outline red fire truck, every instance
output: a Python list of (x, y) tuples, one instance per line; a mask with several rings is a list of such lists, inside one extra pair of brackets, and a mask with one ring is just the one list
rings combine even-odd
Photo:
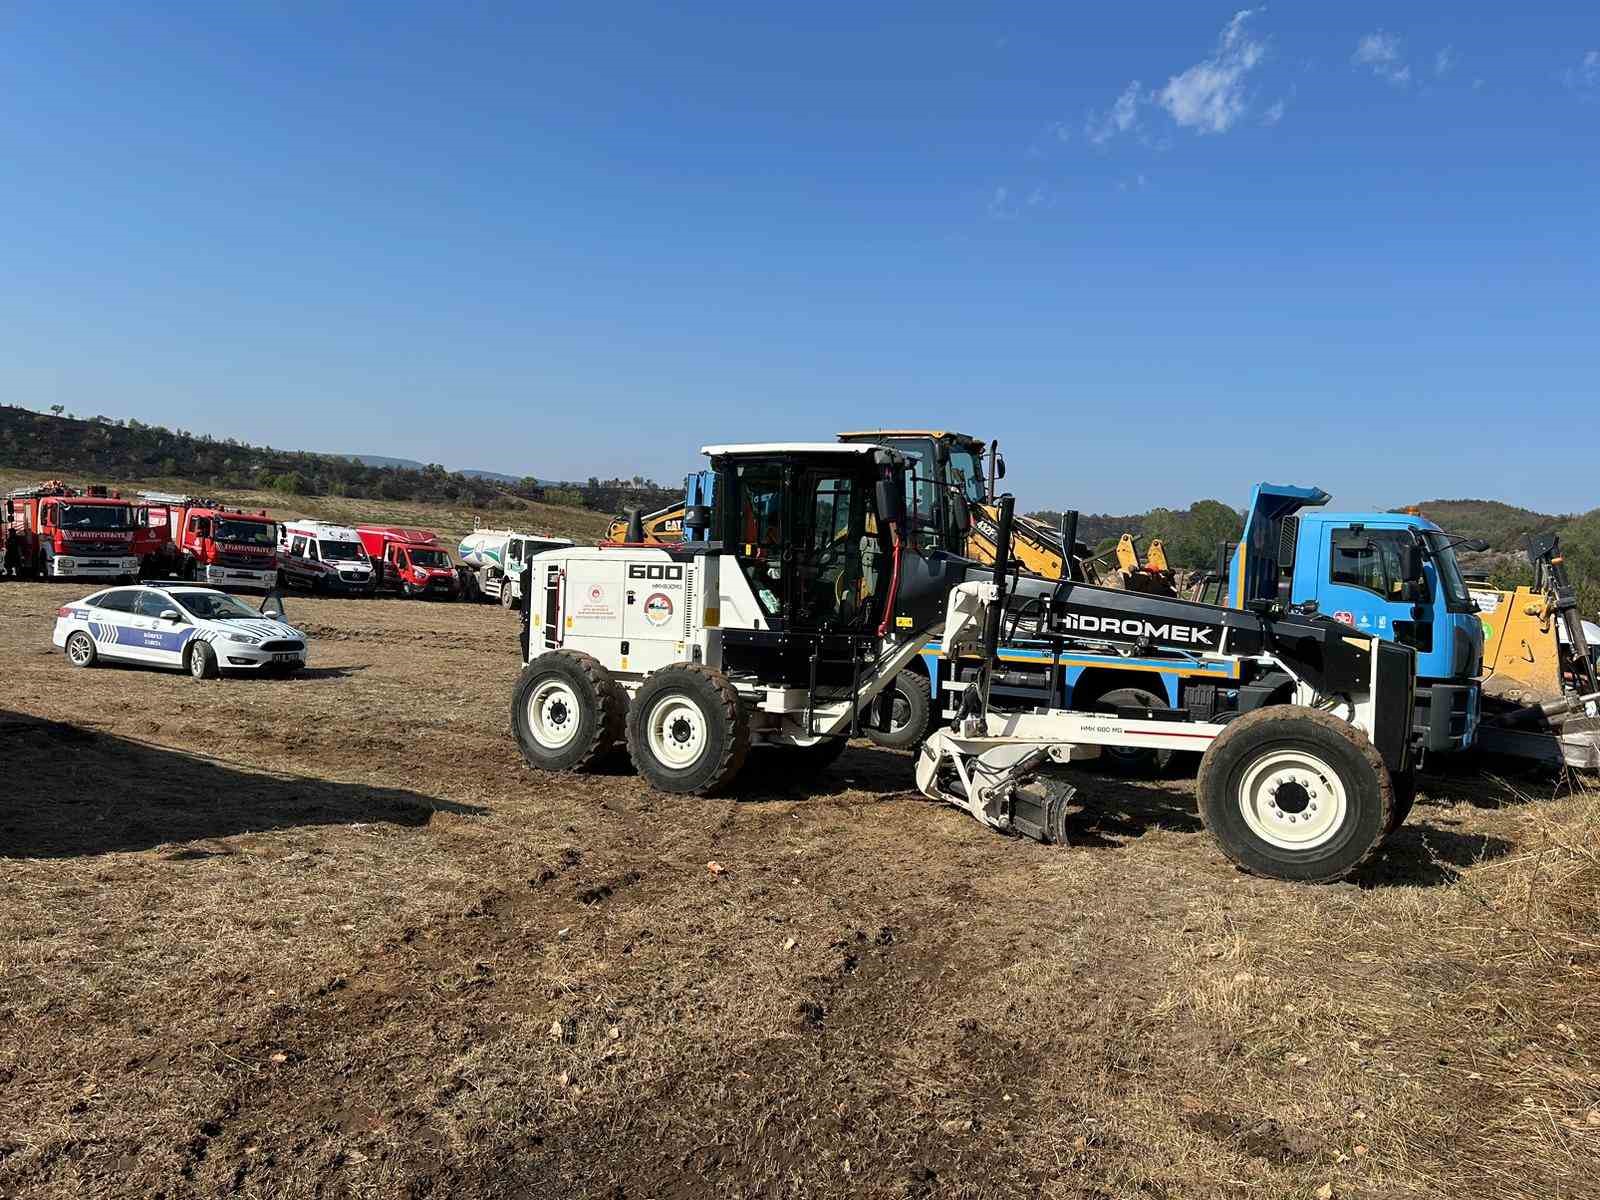
[(356, 531), (374, 567), (378, 587), (397, 592), (408, 598), (435, 597), (449, 599), (461, 598), (466, 592), (465, 572), (454, 563), (448, 550), (435, 534), (425, 530), (392, 526), (357, 526)]
[(134, 544), (135, 530), (132, 504), (102, 486), (81, 489), (53, 480), (9, 493), (5, 499), (5, 523), (9, 531), (5, 547), (5, 564), (8, 571), (24, 578), (95, 578), (132, 581), (141, 567)]
[(217, 586), (271, 589), (277, 580), (277, 523), (263, 511), (251, 512), (227, 507), (215, 500), (171, 493), (141, 492), (138, 544), (146, 577), (193, 580)]

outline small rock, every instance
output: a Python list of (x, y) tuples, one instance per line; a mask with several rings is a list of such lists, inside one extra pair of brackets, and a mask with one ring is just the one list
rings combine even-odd
[(786, 940), (783, 947), (785, 951), (792, 951), (797, 947), (799, 938), (792, 936)]
[(563, 941), (567, 940), (570, 934), (570, 928), (562, 928), (557, 931), (557, 939)]
[(715, 861), (707, 862), (707, 870), (713, 876), (718, 876), (724, 873), (726, 869), (723, 865)]
[(1356, 1144), (1353, 1148), (1354, 1154), (1358, 1156), (1366, 1155), (1369, 1151), (1369, 1147), (1364, 1144)]
[(620, 1040), (622, 1033), (619, 1026), (613, 1026), (609, 1028), (608, 1035), (611, 1040)]
[(554, 1021), (549, 1028), (549, 1034), (552, 1040), (558, 1041), (562, 1039), (563, 1033), (562, 1026), (559, 1021)]
[(281, 1064), (287, 1062), (287, 1055), (282, 1052), (276, 1052), (270, 1056), (271, 1062)]
[(1318, 1188), (1315, 1193), (1317, 1200), (1332, 1200), (1335, 1193), (1332, 1183), (1325, 1183)]

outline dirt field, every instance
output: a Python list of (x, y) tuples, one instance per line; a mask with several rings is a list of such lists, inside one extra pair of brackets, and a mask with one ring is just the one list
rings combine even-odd
[(1231, 870), (1200, 829), (1187, 785), (1080, 779), (1092, 800), (1061, 850), (999, 837), (910, 793), (910, 759), (861, 745), (810, 788), (760, 769), (735, 797), (700, 801), (653, 796), (629, 774), (552, 778), (526, 771), (508, 734), (507, 699), (517, 669), (514, 616), (491, 607), (289, 599), (290, 615), (313, 633), (314, 668), (292, 681), (215, 681), (130, 669), (72, 670), (48, 642), (55, 607), (84, 588), (0, 581), (0, 1196), (817, 1197), (1571, 1197), (1600, 1194), (1600, 869), (1596, 801), (1532, 779), (1514, 786), (1468, 774), (1428, 781), (1412, 823), (1361, 880), (1317, 889), (1256, 880)]

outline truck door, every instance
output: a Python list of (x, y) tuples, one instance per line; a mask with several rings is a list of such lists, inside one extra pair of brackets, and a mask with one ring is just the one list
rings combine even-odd
[(1442, 674), (1429, 668), (1428, 656), (1434, 653), (1434, 600), (1429, 581), (1406, 581), (1403, 566), (1408, 551), (1417, 546), (1414, 532), (1407, 528), (1383, 527), (1365, 523), (1358, 526), (1330, 526), (1321, 542), (1321, 594), (1318, 598), (1320, 611), (1366, 632), (1413, 647), (1418, 653), (1418, 676)]

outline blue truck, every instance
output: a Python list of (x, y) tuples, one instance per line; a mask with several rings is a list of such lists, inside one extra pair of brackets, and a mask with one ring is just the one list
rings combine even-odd
[[(1472, 746), (1479, 719), (1483, 629), (1453, 552), (1458, 543), (1428, 519), (1413, 513), (1324, 511), (1330, 495), (1320, 489), (1263, 484), (1254, 488), (1242, 538), (1210, 573), (1202, 599), (1233, 609), (1269, 603), (1315, 609), (1363, 632), (1408, 645), (1417, 652), (1417, 681), (1413, 731), (1416, 747), (1430, 753), (1456, 753)], [(995, 703), (1026, 707), (1042, 703), (1085, 710), (1183, 709), (1202, 720), (1217, 712), (1245, 710), (1286, 697), (1241, 696), (1236, 664), (1196, 654), (1143, 655), (1110, 645), (1087, 653), (1063, 652), (1013, 635), (1004, 646), (990, 685)], [(936, 643), (926, 650), (917, 667), (933, 696), (947, 698), (977, 674), (977, 662), (945, 663)], [(1173, 753), (1131, 748), (1106, 755), (1110, 764), (1137, 774), (1166, 767)], [(914, 678), (897, 692), (914, 710), (922, 684)]]

